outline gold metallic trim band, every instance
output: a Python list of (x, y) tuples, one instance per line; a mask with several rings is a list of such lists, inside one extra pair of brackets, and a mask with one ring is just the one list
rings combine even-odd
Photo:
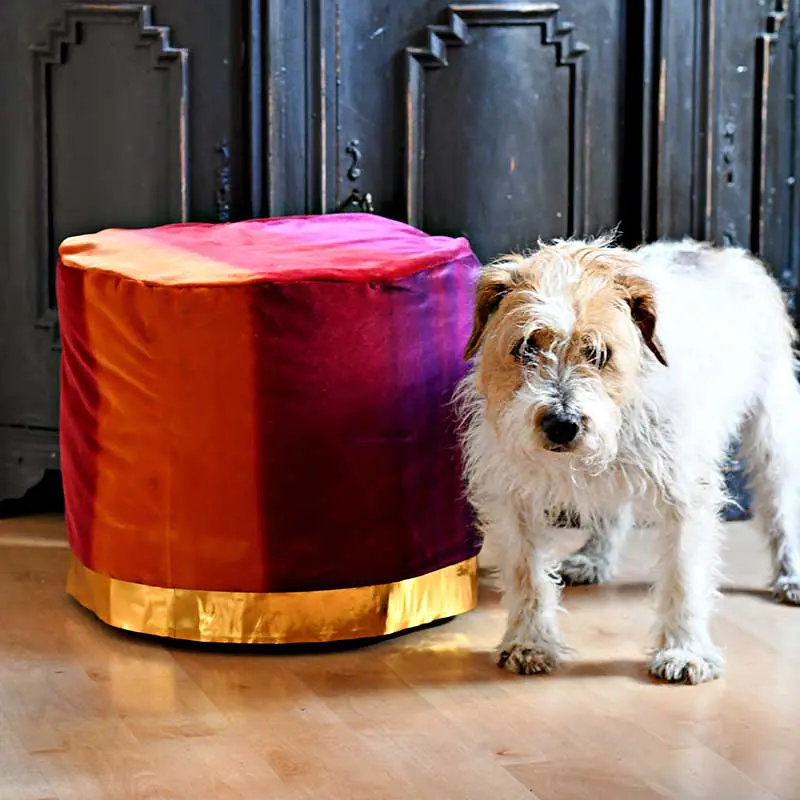
[(230, 592), (161, 588), (111, 578), (85, 567), (72, 553), (66, 590), (75, 600), (111, 626), (143, 634), (204, 642), (266, 644), (315, 643), (383, 636), (467, 612), (477, 605), (477, 557), (427, 574), (388, 584), (322, 591), (275, 593)]

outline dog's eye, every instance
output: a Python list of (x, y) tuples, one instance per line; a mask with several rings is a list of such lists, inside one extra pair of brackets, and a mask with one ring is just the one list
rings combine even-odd
[(600, 348), (591, 345), (585, 347), (583, 352), (584, 358), (598, 368), (602, 368), (610, 361), (612, 353), (611, 348), (606, 345)]
[(532, 336), (518, 340), (514, 345), (511, 351), (511, 355), (518, 361), (523, 362), (530, 362), (534, 360), (538, 351), (538, 347)]

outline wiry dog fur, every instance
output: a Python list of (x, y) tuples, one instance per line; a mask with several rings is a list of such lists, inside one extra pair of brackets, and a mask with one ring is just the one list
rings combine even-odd
[[(794, 331), (779, 289), (760, 262), (740, 249), (718, 249), (691, 241), (658, 243), (630, 251), (599, 241), (557, 241), (525, 256), (509, 256), (484, 268), (477, 289), (473, 329), (465, 355), (473, 364), (456, 397), (462, 415), (468, 492), (485, 534), (502, 540), (502, 581), (510, 618), (497, 656), (499, 665), (518, 673), (548, 672), (557, 666), (565, 651), (556, 618), (560, 582), (595, 583), (612, 577), (622, 539), (635, 521), (657, 523), (660, 559), (656, 584), (658, 629), (649, 671), (665, 680), (698, 683), (720, 676), (724, 660), (709, 636), (709, 621), (716, 592), (720, 512), (726, 500), (722, 468), (731, 439), (740, 434), (750, 474), (756, 514), (769, 540), (774, 566), (773, 591), (784, 602), (800, 604), (800, 395), (794, 373)], [(549, 510), (574, 507), (592, 530), (584, 547), (559, 565), (554, 559), (552, 543), (558, 532), (547, 523)]]

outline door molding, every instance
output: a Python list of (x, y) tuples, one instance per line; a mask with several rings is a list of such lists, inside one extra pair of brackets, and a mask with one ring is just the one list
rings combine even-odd
[(188, 142), (188, 72), (189, 50), (173, 47), (170, 40), (171, 28), (153, 24), (151, 5), (138, 3), (122, 4), (88, 3), (67, 3), (60, 19), (47, 28), (45, 41), (32, 46), (34, 131), (36, 220), (37, 224), (38, 317), (36, 327), (50, 332), (54, 349), (60, 348), (55, 280), (58, 243), (54, 241), (51, 195), (52, 167), (52, 134), (51, 115), (53, 70), (67, 63), (70, 50), (81, 46), (83, 27), (97, 25), (135, 25), (138, 33), (137, 47), (151, 49), (154, 67), (159, 70), (177, 69), (179, 74), (178, 121), (178, 173), (176, 185), (180, 221), (188, 221), (189, 185)]
[(571, 235), (582, 235), (586, 225), (587, 156), (589, 131), (586, 122), (587, 45), (573, 39), (573, 25), (559, 20), (560, 6), (554, 3), (514, 3), (495, 4), (452, 4), (446, 10), (444, 23), (427, 25), (424, 45), (407, 47), (405, 51), (406, 81), (406, 162), (405, 166), (406, 216), (408, 224), (419, 227), (423, 220), (424, 171), (425, 151), (424, 134), (425, 70), (447, 68), (447, 48), (470, 45), (469, 26), (529, 26), (541, 29), (541, 44), (555, 49), (555, 67), (568, 69), (570, 74), (568, 193), (570, 199), (567, 211), (567, 229)]

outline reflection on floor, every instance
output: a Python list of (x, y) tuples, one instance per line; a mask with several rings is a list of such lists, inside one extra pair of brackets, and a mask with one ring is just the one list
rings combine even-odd
[(105, 800), (149, 798), (205, 800), (306, 798), (339, 800), (559, 798), (800, 798), (800, 610), (778, 606), (766, 599), (767, 560), (756, 535), (747, 523), (728, 525), (727, 587), (715, 625), (716, 639), (727, 649), (728, 671), (724, 680), (698, 688), (655, 685), (644, 674), (644, 654), (652, 618), (647, 595), (647, 530), (632, 543), (621, 578), (610, 587), (567, 590), (563, 623), (576, 656), (563, 672), (544, 678), (517, 678), (495, 669), (489, 658), (504, 621), (496, 593), (485, 585), (479, 610), (451, 622), (360, 649), (305, 653), (226, 651), (171, 645), (116, 633), (71, 603), (63, 592), (67, 552), (60, 518), (25, 518), (0, 523), (0, 800)]

